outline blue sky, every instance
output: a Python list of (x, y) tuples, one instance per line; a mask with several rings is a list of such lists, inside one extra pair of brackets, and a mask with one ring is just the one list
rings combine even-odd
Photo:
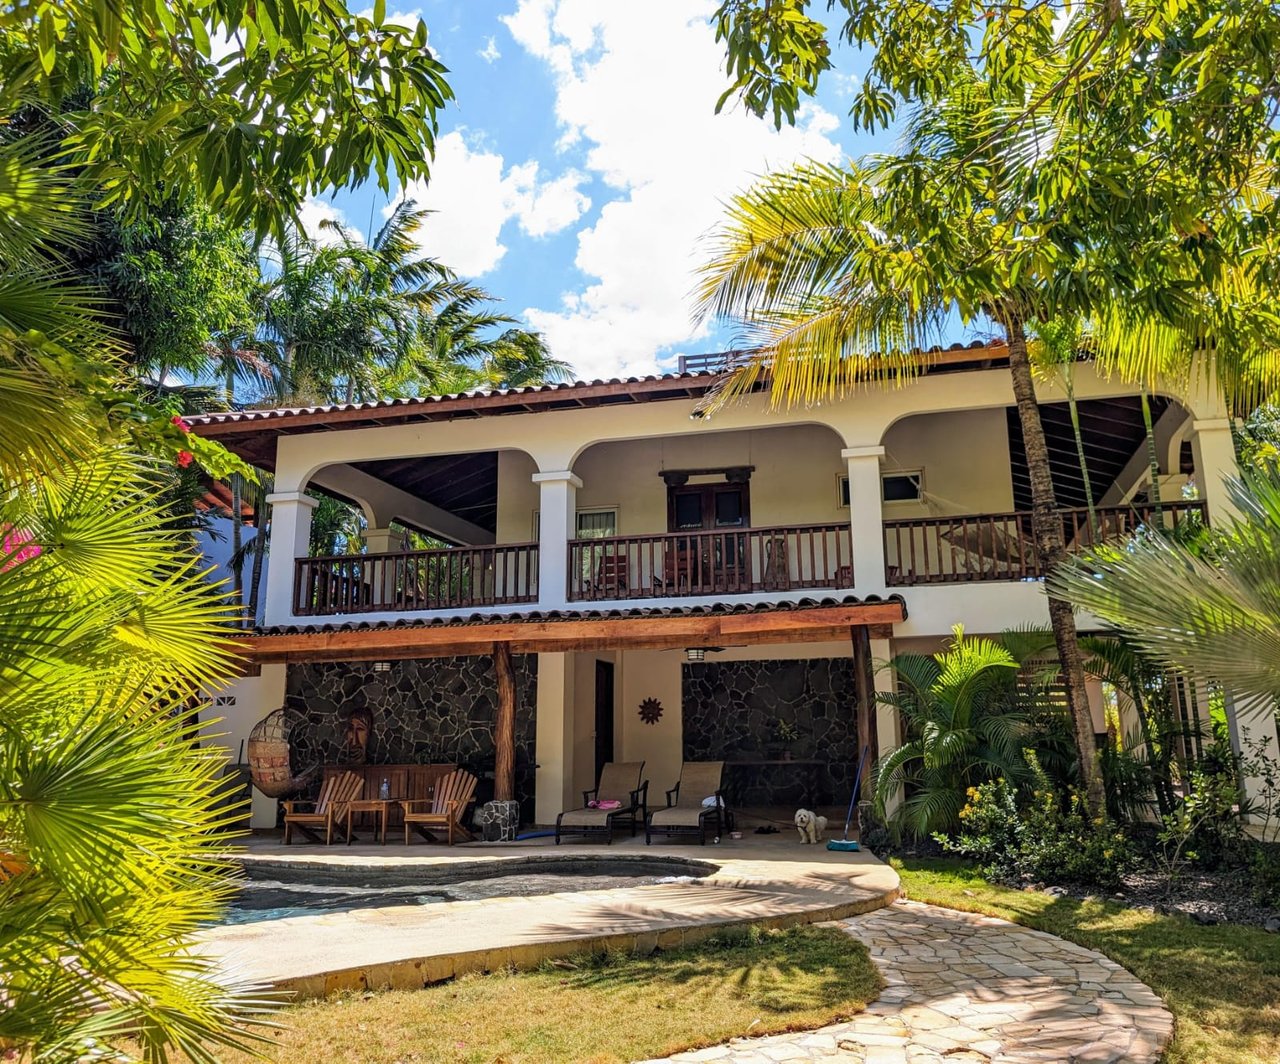
[[(693, 325), (688, 296), (703, 234), (716, 222), (724, 200), (766, 170), (807, 156), (831, 162), (888, 144), (854, 134), (847, 112), (856, 56), (846, 53), (846, 71), (828, 78), (820, 98), (805, 108), (796, 127), (779, 130), (744, 113), (713, 114), (716, 98), (725, 85), (720, 56), (708, 19), (716, 4), (707, 0), (427, 0), (398, 9), (392, 4), (396, 22), (426, 21), (432, 45), (448, 68), (457, 100), (444, 112), (431, 182), (407, 191), (419, 204), (434, 210), (423, 236), (424, 249), (501, 297), (505, 310), (545, 333), (554, 351), (586, 379), (673, 369), (677, 354), (722, 349), (728, 338)], [(314, 223), (335, 213), (361, 233), (382, 222), (388, 199), (371, 185), (310, 204), (304, 217)]]

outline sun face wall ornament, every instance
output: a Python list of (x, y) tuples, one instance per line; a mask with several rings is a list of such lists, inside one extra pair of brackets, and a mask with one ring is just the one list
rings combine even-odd
[(652, 725), (658, 723), (664, 713), (662, 703), (655, 698), (650, 697), (642, 701), (639, 706), (638, 713), (642, 722)]

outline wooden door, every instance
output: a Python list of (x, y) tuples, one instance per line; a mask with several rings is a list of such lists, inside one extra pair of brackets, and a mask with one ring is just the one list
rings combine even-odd
[(690, 533), (675, 539), (668, 557), (668, 581), (677, 592), (704, 593), (752, 590), (751, 569), (746, 536), (732, 531), (749, 528), (749, 485), (744, 482), (672, 486), (668, 491), (668, 531)]
[(606, 763), (614, 760), (614, 663), (597, 659), (595, 673), (595, 780), (599, 780), (601, 770)]

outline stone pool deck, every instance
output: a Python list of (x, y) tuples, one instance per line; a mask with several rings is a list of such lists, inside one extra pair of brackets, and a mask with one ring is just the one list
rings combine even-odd
[(199, 935), (201, 950), (217, 958), (231, 975), (303, 997), (316, 997), (341, 990), (388, 987), (415, 988), (471, 971), (534, 967), (548, 959), (583, 952), (617, 949), (644, 951), (694, 942), (725, 928), (753, 923), (777, 926), (841, 919), (881, 908), (898, 897), (898, 874), (868, 853), (843, 853), (800, 844), (792, 832), (706, 845), (674, 843), (646, 846), (642, 837), (603, 844), (554, 845), (550, 839), (491, 845), (477, 843), (455, 846), (283, 846), (277, 837), (254, 837), (240, 858), (260, 876), (312, 872), (329, 880), (344, 873), (371, 878), (382, 873), (401, 882), (420, 872), (425, 880), (446, 873), (462, 878), (537, 869), (540, 863), (582, 861), (585, 875), (599, 857), (615, 865), (665, 858), (704, 862), (715, 870), (698, 880), (593, 891), (356, 910), (213, 928)]

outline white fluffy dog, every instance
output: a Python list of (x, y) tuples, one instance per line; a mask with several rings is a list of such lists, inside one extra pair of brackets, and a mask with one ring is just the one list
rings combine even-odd
[(808, 844), (816, 844), (822, 840), (827, 826), (827, 818), (806, 809), (800, 809), (795, 812), (794, 823), (799, 833), (801, 842)]

